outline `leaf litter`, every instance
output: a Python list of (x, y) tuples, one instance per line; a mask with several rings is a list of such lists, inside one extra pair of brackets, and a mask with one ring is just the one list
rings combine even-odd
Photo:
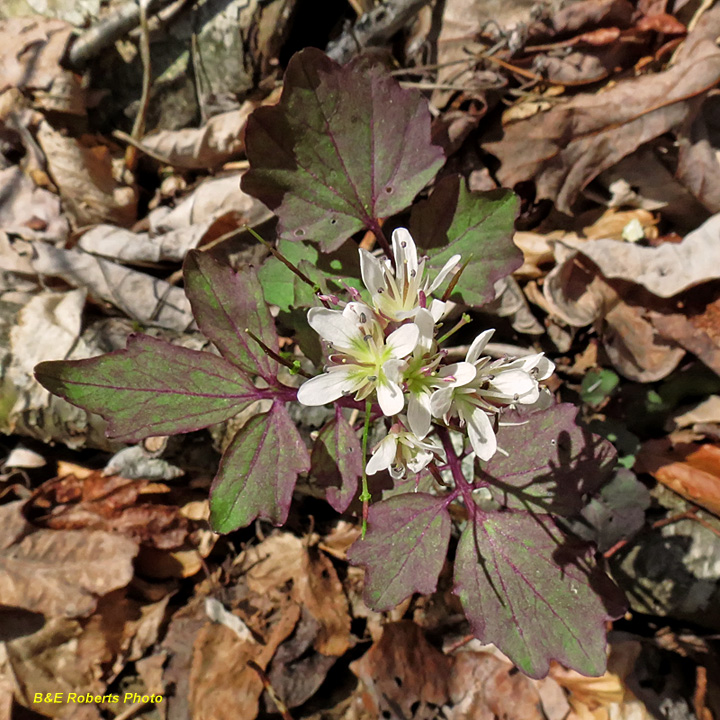
[[(533, 336), (556, 353), (561, 398), (574, 400), (583, 367), (615, 369), (623, 379), (607, 395), (580, 409), (619, 450), (622, 431), (643, 439), (633, 474), (613, 476), (587, 493), (576, 534), (595, 543), (613, 562), (614, 547), (641, 543), (660, 516), (654, 479), (685, 499), (702, 532), (718, 532), (717, 412), (688, 410), (719, 389), (697, 369), (696, 358), (717, 373), (717, 135), (713, 124), (720, 15), (713, 6), (693, 18), (680, 6), (619, 0), (584, 0), (535, 19), (527, 29), (511, 23), (531, 17), (520, 2), (492, 14), (503, 30), (487, 26), (488, 10), (457, 0), (440, 13), (439, 73), (424, 68), (417, 41), (398, 50), (408, 77), (433, 84), (434, 131), (452, 127), (448, 175), (458, 170), (488, 187), (512, 186), (520, 193), (524, 226), (514, 237), (520, 252), (490, 261), (478, 253), (467, 271), (483, 277), (512, 264), (517, 274), (496, 290), (497, 308), (478, 295), (452, 299), (509, 317), (516, 347), (532, 345)], [(20, 705), (50, 717), (116, 717), (126, 706), (106, 701), (90, 707), (35, 703), (35, 693), (76, 691), (102, 695), (121, 686), (165, 695), (168, 717), (262, 717), (278, 711), (251, 659), (295, 717), (495, 717), (646, 717), (652, 703), (671, 702), (669, 690), (651, 699), (634, 681), (658, 664), (639, 643), (611, 636), (610, 670), (594, 681), (553, 664), (545, 681), (527, 679), (492, 648), (456, 647), (466, 628), (445, 567), (429, 567), (396, 590), (346, 564), (357, 529), (343, 521), (330, 524), (308, 497), (309, 517), (280, 532), (262, 520), (234, 546), (209, 531), (206, 495), (216, 458), (210, 442), (192, 437), (185, 447), (140, 454), (165, 466), (117, 462), (114, 472), (53, 475), (53, 448), (44, 448), (48, 467), (8, 462), (0, 481), (2, 626), (17, 623), (18, 636), (4, 641), (0, 662), (0, 713)], [(211, 364), (255, 362), (253, 350), (223, 346), (223, 337), (212, 338), (224, 359), (210, 352), (194, 333), (189, 303), (178, 284), (180, 264), (192, 249), (211, 249), (239, 266), (264, 259), (242, 228), (265, 224), (274, 215), (238, 186), (258, 187), (283, 221), (276, 177), (244, 176), (246, 118), (259, 105), (270, 129), (277, 95), (259, 81), (258, 95), (208, 119), (200, 128), (159, 129), (137, 140), (145, 164), (137, 174), (124, 164), (121, 134), (88, 130), (71, 119), (92, 115), (96, 100), (61, 63), (72, 29), (66, 22), (38, 17), (0, 21), (5, 73), (0, 100), (4, 164), (0, 172), (0, 300), (3, 304), (2, 429), (33, 442), (60, 442), (92, 453), (96, 469), (124, 445), (106, 440), (104, 422), (48, 394), (31, 380), (36, 362), (123, 350), (127, 333), (138, 326), (185, 345), (179, 354), (203, 351)], [(331, 462), (340, 441), (314, 436), (314, 451), (329, 454), (331, 471), (317, 481), (337, 510), (352, 510), (352, 495), (328, 492), (358, 480), (354, 463)], [(401, 144), (391, 143), (388, 156), (402, 171), (391, 188), (409, 196), (422, 191), (440, 157), (403, 156)], [(718, 716), (717, 684), (701, 660), (693, 660), (698, 680), (686, 689), (697, 718)], [(307, 231), (333, 249), (358, 227), (324, 199), (337, 223), (326, 227), (309, 207)], [(432, 515), (437, 499), (419, 492), (412, 523), (431, 515), (426, 543), (447, 543), (445, 515)], [(501, 623), (505, 609), (476, 607), (493, 594), (458, 588), (474, 623)], [(388, 111), (383, 76), (370, 74), (355, 112)], [(293, 478), (307, 467), (308, 437), (297, 435), (295, 457), (280, 458), (273, 470)], [(364, 228), (395, 213), (395, 197), (369, 192)], [(510, 517), (477, 543), (499, 530), (542, 545), (548, 538)], [(445, 239), (470, 249), (478, 234), (444, 226)], [(385, 594), (383, 614), (363, 606), (361, 592)], [(547, 459), (549, 482), (562, 483), (554, 463), (571, 467), (562, 454)], [(466, 531), (456, 547), (460, 563), (474, 563)], [(272, 411), (277, 433), (295, 432), (295, 422)], [(278, 146), (249, 146), (248, 155), (286, 151), (287, 136)], [(667, 437), (669, 416), (691, 437)], [(590, 577), (562, 577), (581, 594)], [(278, 498), (274, 522), (287, 513), (289, 497)], [(393, 516), (391, 497), (370, 511)], [(438, 229), (419, 213), (417, 233)], [(298, 143), (290, 148), (298, 160), (314, 149)], [(427, 237), (431, 265), (443, 265)], [(373, 551), (370, 544), (354, 546), (349, 555)], [(251, 420), (241, 440), (255, 442)], [(343, 185), (343, 178), (327, 176), (327, 186)], [(543, 496), (527, 499), (542, 511)], [(444, 208), (438, 193), (433, 218)], [(286, 339), (269, 339), (278, 351)], [(227, 527), (242, 523), (230, 513)], [(266, 375), (276, 372), (264, 357)]]

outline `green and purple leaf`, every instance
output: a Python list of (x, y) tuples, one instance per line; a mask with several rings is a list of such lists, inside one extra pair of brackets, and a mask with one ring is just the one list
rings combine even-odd
[(617, 454), (611, 443), (576, 424), (577, 407), (571, 404), (559, 404), (541, 412), (525, 414), (511, 412), (503, 415), (503, 421), (520, 424), (501, 426), (497, 434), (498, 445), (508, 451), (507, 457), (498, 452), (483, 470), (491, 484), (490, 489), (495, 500), (504, 506), (536, 512), (569, 515), (577, 514), (585, 504), (584, 496), (595, 492), (610, 476), (614, 468)]
[(379, 232), (379, 220), (405, 210), (420, 190), (432, 180), (444, 161), (443, 150), (431, 144), (431, 117), (426, 100), (416, 91), (404, 89), (380, 65), (370, 65), (364, 57), (341, 67), (316, 48), (306, 48), (292, 57), (285, 72), (283, 93), (277, 106), (259, 108), (249, 117), (245, 137), (250, 169), (243, 177), (242, 189), (265, 203), (279, 218), (278, 234), (285, 239), (307, 239), (319, 242), (324, 251), (331, 251), (362, 228)]
[(455, 563), (455, 592), (459, 596), (473, 632), (482, 642), (495, 644), (529, 677), (540, 678), (547, 674), (552, 659), (589, 676), (600, 676), (606, 669), (606, 647), (605, 622), (623, 614), (622, 594), (612, 582), (593, 562), (587, 546), (571, 546), (548, 516), (509, 511), (488, 514), (466, 526), (459, 543)]
[(336, 407), (336, 417), (328, 422), (318, 435), (313, 448), (311, 458), (312, 473), (319, 487), (325, 489), (327, 502), (339, 513), (344, 513), (356, 495), (359, 480), (363, 471), (363, 460), (361, 444), (357, 433), (343, 415), (341, 407)]
[(349, 562), (366, 567), (364, 599), (369, 606), (378, 611), (389, 610), (414, 593), (428, 594), (435, 591), (438, 577), (445, 561), (451, 529), (451, 520), (447, 507), (447, 500), (423, 493), (413, 493), (395, 496), (372, 505), (369, 511), (367, 534), (363, 540), (356, 541), (348, 552)]
[(136, 442), (148, 436), (191, 432), (228, 419), (259, 398), (268, 395), (252, 385), (252, 381), (234, 366), (213, 354), (179, 347), (146, 335), (129, 335), (125, 349), (85, 360), (41, 362), (35, 369), (35, 377), (44, 388), (87, 411), (97, 413), (108, 421), (107, 436), (126, 442)]
[(281, 526), (287, 518), (298, 474), (310, 469), (310, 455), (283, 403), (276, 402), (269, 412), (251, 418), (240, 430), (224, 453), (218, 472), (211, 487), (210, 504), (212, 526), (217, 532), (226, 533), (248, 525), (259, 516)]
[(430, 256), (426, 267), (438, 270), (456, 253), (461, 254), (463, 262), (470, 260), (455, 290), (455, 294), (467, 305), (479, 307), (495, 298), (494, 284), (500, 279), (509, 275), (523, 264), (522, 252), (513, 244), (514, 223), (518, 210), (518, 197), (511, 192), (503, 190), (480, 194), (470, 192), (460, 176), (449, 176), (438, 182), (431, 196), (413, 207), (410, 223), (410, 230), (416, 243)]
[(226, 360), (252, 375), (259, 375), (269, 382), (277, 377), (278, 363), (247, 333), (248, 329), (274, 352), (278, 353), (278, 340), (274, 322), (263, 296), (262, 288), (254, 270), (247, 268), (237, 273), (227, 264), (219, 262), (207, 253), (192, 250), (188, 253), (184, 265), (185, 288), (196, 320), (200, 329), (215, 345)]

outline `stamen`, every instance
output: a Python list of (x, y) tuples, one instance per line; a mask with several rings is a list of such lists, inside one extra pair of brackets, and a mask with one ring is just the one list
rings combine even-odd
[(367, 319), (365, 313), (361, 313), (360, 316), (361, 323), (365, 324), (366, 322), (367, 324)]
[(416, 270), (412, 269), (410, 273), (410, 277), (415, 278), (417, 274)]
[(367, 380), (371, 382), (376, 382), (378, 378), (379, 377), (372, 375), (374, 376), (369, 376), (368, 375)]
[(363, 339), (367, 342), (369, 342), (373, 339), (371, 334), (366, 334)]
[(421, 289), (418, 294), (420, 307), (426, 309), (427, 307), (427, 298), (425, 292)]
[(407, 245), (406, 241), (402, 241), (401, 243), (401, 247), (406, 249)]

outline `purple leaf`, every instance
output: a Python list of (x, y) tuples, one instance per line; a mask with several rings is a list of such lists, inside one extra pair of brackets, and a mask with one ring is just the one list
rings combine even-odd
[(278, 235), (286, 239), (308, 239), (318, 241), (325, 251), (336, 249), (351, 235), (364, 228), (379, 231), (379, 220), (406, 209), (420, 190), (433, 178), (444, 161), (442, 150), (431, 144), (430, 129), (431, 118), (426, 101), (418, 92), (404, 89), (379, 65), (368, 66), (367, 59), (360, 58), (344, 66), (338, 65), (317, 49), (308, 48), (292, 56), (285, 74), (283, 94), (277, 106), (259, 108), (250, 116), (246, 131), (246, 146), (251, 168), (243, 177), (242, 188), (272, 209), (279, 217)]
[[(620, 592), (603, 572), (593, 565), (587, 546), (571, 547), (548, 516), (509, 511), (488, 514), (467, 525), (459, 542), (455, 563), (455, 588), (475, 635), (483, 642), (496, 644), (523, 672), (536, 679), (545, 676), (553, 659), (585, 675), (598, 676), (604, 672), (606, 665), (605, 621), (623, 613)], [(599, 594), (602, 590), (605, 594), (607, 606)]]
[(490, 489), (495, 500), (507, 507), (537, 512), (570, 515), (578, 513), (585, 504), (584, 495), (595, 492), (610, 476), (614, 467), (617, 453), (611, 443), (576, 424), (577, 407), (570, 404), (559, 404), (544, 411), (527, 414), (508, 412), (501, 417), (504, 422), (523, 424), (501, 426), (497, 434), (498, 445), (508, 452), (507, 458), (498, 452), (484, 469), (491, 482)]
[(248, 329), (274, 351), (278, 353), (278, 341), (274, 321), (264, 300), (261, 286), (254, 270), (247, 268), (237, 273), (228, 265), (219, 262), (206, 253), (192, 250), (188, 253), (184, 265), (185, 288), (192, 307), (193, 314), (202, 332), (214, 343), (225, 359), (253, 375), (258, 374), (270, 382), (277, 377), (277, 362), (267, 355), (264, 349), (247, 333)]
[(463, 262), (471, 259), (456, 288), (456, 292), (467, 305), (480, 307), (494, 298), (494, 285), (496, 281), (510, 274), (522, 265), (522, 252), (511, 242), (518, 208), (518, 197), (508, 191), (495, 191), (482, 194), (470, 192), (463, 181), (457, 175), (444, 178), (438, 182), (430, 198), (417, 204), (413, 209), (410, 222), (411, 233), (419, 246), (423, 248), (429, 257), (427, 267), (439, 270), (455, 253), (461, 254)]
[(135, 442), (149, 436), (191, 432), (228, 419), (257, 399), (268, 395), (253, 386), (252, 382), (235, 367), (216, 355), (184, 348), (140, 334), (128, 336), (126, 349), (84, 360), (43, 362), (35, 367), (35, 377), (47, 390), (88, 411), (99, 414), (109, 422), (107, 436), (126, 442)]
[(309, 454), (284, 404), (276, 402), (269, 412), (251, 418), (235, 437), (223, 455), (218, 472), (212, 484), (210, 500), (212, 526), (217, 532), (226, 533), (249, 524), (258, 517), (265, 518), (278, 525), (283, 524), (287, 518), (298, 474), (307, 471), (310, 466)]
[(341, 408), (336, 407), (336, 417), (328, 422), (318, 435), (311, 456), (312, 473), (318, 485), (326, 490), (326, 500), (339, 513), (345, 512), (355, 496), (363, 468), (362, 448), (357, 433), (343, 415)]
[(364, 600), (372, 609), (379, 611), (389, 610), (415, 592), (427, 594), (435, 591), (438, 577), (445, 561), (451, 528), (451, 522), (446, 499), (422, 493), (399, 495), (372, 505), (369, 510), (368, 529), (365, 539), (356, 541), (347, 552), (351, 564), (366, 566)]

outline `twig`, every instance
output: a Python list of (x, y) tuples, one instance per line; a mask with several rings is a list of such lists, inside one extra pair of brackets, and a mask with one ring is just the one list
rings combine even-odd
[[(89, 62), (117, 40), (123, 37), (140, 24), (140, 9), (135, 1), (120, 7), (111, 15), (86, 31), (75, 40), (68, 50), (62, 62), (63, 66), (76, 72), (81, 72), (86, 68)], [(167, 5), (171, 4), (175, 0), (150, 0), (147, 4), (146, 11), (148, 15), (156, 14)]]
[(388, 0), (360, 17), (354, 25), (343, 32), (340, 37), (328, 44), (326, 50), (327, 55), (339, 63), (344, 64), (366, 47), (380, 45), (387, 41), (396, 33), (405, 26), (410, 19), (423, 7), (428, 4), (430, 0)]
[[(139, 0), (141, 37), (140, 42), (140, 51), (143, 68), (142, 88), (140, 102), (130, 137), (139, 142), (144, 133), (150, 97), (151, 75), (150, 40), (147, 12), (148, 0)], [(125, 165), (130, 171), (134, 170), (137, 162), (137, 149), (131, 144), (126, 150), (125, 157)]]
[(293, 720), (287, 707), (272, 686), (267, 675), (261, 667), (254, 660), (249, 660), (247, 664), (250, 667), (258, 674), (266, 691), (270, 696), (277, 708), (283, 720)]

